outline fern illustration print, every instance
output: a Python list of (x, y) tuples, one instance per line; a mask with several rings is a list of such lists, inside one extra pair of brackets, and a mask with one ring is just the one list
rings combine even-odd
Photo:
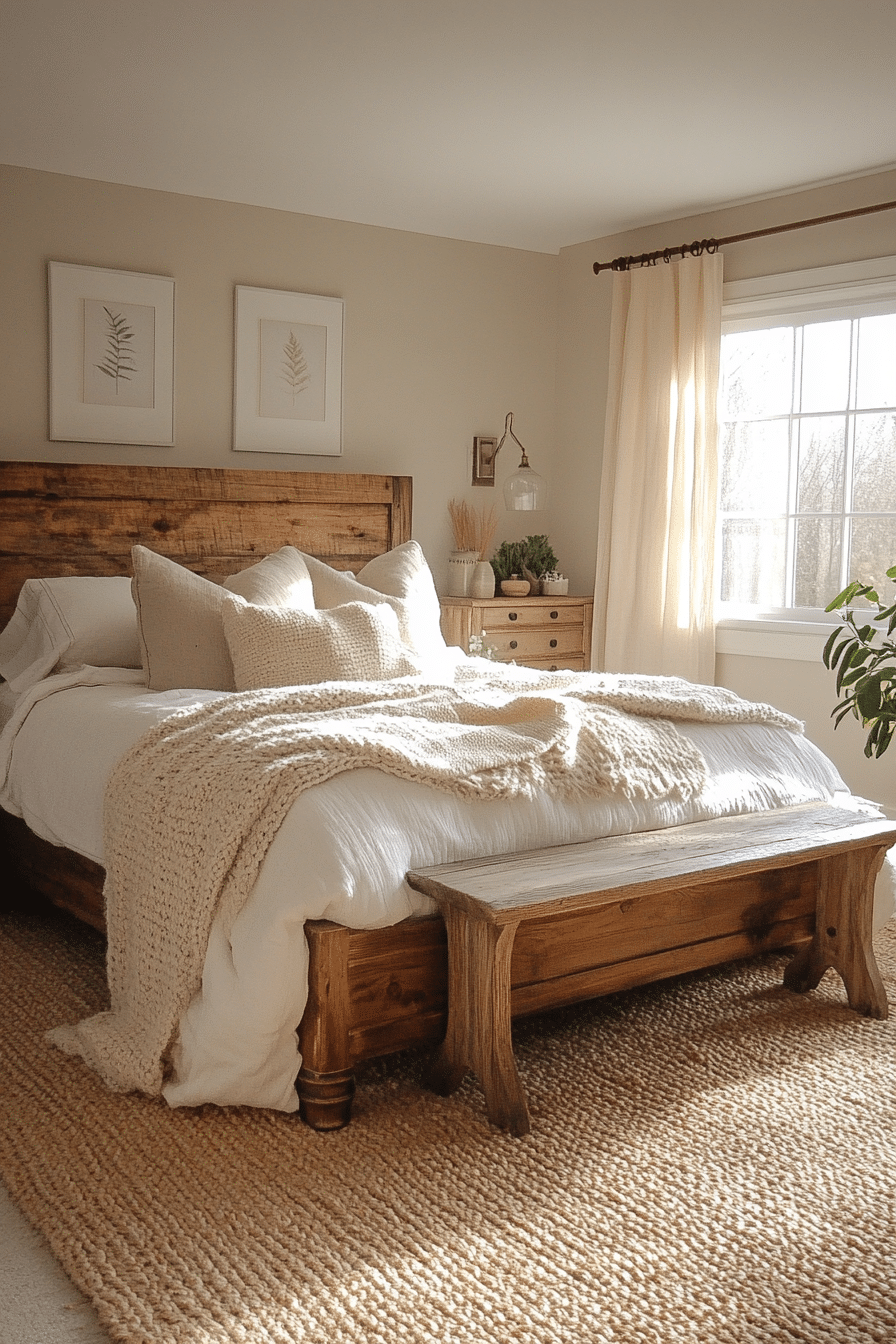
[(283, 359), (281, 376), (291, 392), (293, 406), (299, 394), (310, 384), (310, 375), (304, 351), (294, 332), (290, 330), (289, 336), (283, 348)]
[(138, 370), (134, 357), (133, 344), (135, 333), (133, 327), (129, 326), (123, 314), (103, 305), (107, 320), (106, 347), (104, 359), (96, 367), (113, 381), (117, 395), (121, 380), (129, 382)]
[(84, 339), (83, 400), (89, 404), (150, 409), (155, 405), (155, 308), (151, 305), (111, 301), (107, 298), (84, 300)]

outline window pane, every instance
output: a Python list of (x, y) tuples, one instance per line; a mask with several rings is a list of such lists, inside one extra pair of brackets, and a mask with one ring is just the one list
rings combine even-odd
[(797, 523), (795, 569), (794, 604), (801, 607), (824, 607), (840, 590), (841, 521), (839, 517), (835, 519), (819, 518), (802, 519)]
[(722, 458), (721, 467), (722, 483), (721, 504), (722, 510), (734, 512), (786, 513), (788, 497), (788, 445), (789, 423), (786, 419), (767, 422), (740, 422), (722, 426)]
[(727, 419), (789, 414), (792, 408), (793, 358), (793, 327), (780, 327), (764, 330), (726, 334), (723, 341), (723, 417)]
[(844, 417), (825, 417), (800, 421), (798, 427), (799, 449), (799, 465), (797, 507), (801, 512), (829, 512), (843, 509), (843, 483), (846, 421)]
[(857, 404), (860, 407), (896, 407), (896, 313), (886, 315), (862, 318), (859, 322)]
[(883, 510), (896, 510), (896, 415), (856, 415), (853, 507), (861, 513)]
[(800, 409), (805, 412), (847, 409), (849, 388), (851, 321), (846, 320), (806, 325), (803, 329), (803, 352)]
[(726, 519), (722, 526), (722, 580), (721, 597), (723, 601), (771, 607), (781, 607), (785, 604), (784, 581), (787, 523), (781, 519)]
[(849, 567), (848, 572), (850, 581), (855, 578), (873, 579), (882, 595), (892, 593), (890, 584), (886, 577), (886, 570), (896, 564), (896, 517), (880, 517), (853, 519)]

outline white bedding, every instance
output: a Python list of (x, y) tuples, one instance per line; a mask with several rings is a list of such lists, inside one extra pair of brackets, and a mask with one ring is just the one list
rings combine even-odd
[[(298, 1105), (293, 1083), (300, 1064), (295, 1028), (303, 1012), (307, 989), (307, 950), (302, 927), (306, 918), (330, 918), (353, 927), (379, 927), (431, 907), (403, 881), (407, 869), (477, 854), (517, 850), (844, 795), (845, 787), (834, 767), (805, 737), (764, 725), (727, 726), (684, 724), (678, 729), (702, 751), (708, 765), (708, 783), (691, 802), (643, 802), (615, 796), (585, 803), (549, 798), (471, 802), (372, 770), (352, 771), (304, 792), (292, 806), (269, 851), (251, 897), (226, 936), (220, 921), (214, 925), (205, 962), (202, 988), (183, 1017), (164, 1094), (171, 1105), (250, 1104), (291, 1111)], [(218, 696), (214, 691), (147, 692), (139, 672), (116, 669), (86, 669), (48, 679), (20, 697), (0, 738), (0, 803), (45, 838), (103, 863), (103, 794), (114, 763), (146, 730), (179, 707)], [(894, 913), (894, 870), (887, 864), (876, 889), (875, 924), (877, 928)]]

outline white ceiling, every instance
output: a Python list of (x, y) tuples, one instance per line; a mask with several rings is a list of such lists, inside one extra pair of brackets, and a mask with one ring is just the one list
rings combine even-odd
[(0, 161), (68, 174), (545, 252), (636, 226), (778, 191), (893, 166), (896, 161), (896, 0), (558, 0), (55, 0), (0, 0)]

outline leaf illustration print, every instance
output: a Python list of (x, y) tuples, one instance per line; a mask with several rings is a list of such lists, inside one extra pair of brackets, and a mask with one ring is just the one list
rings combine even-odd
[(107, 320), (106, 333), (106, 348), (103, 360), (95, 366), (114, 382), (116, 395), (121, 381), (130, 381), (132, 376), (138, 372), (133, 351), (134, 329), (129, 325), (123, 314), (114, 312), (103, 304)]
[(298, 396), (310, 382), (310, 376), (304, 351), (294, 332), (290, 331), (289, 336), (283, 347), (283, 359), (281, 377), (291, 391), (293, 406)]

